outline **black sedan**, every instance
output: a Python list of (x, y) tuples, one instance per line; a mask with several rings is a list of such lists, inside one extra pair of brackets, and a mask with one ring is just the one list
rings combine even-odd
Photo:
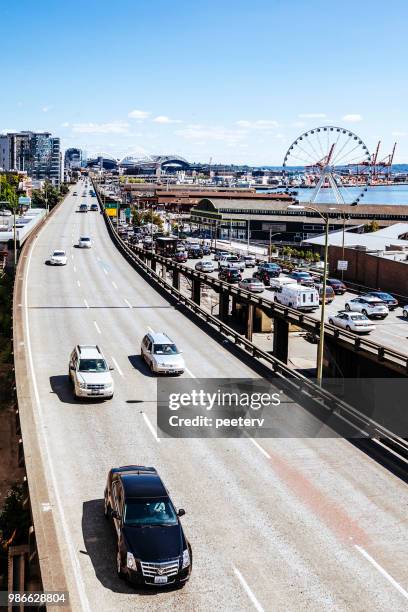
[(380, 299), (389, 309), (391, 311), (398, 307), (398, 301), (390, 294), (386, 292), (377, 291), (373, 291), (365, 294), (365, 295), (375, 297)]
[(226, 270), (221, 270), (218, 275), (219, 280), (220, 280), (233, 284), (237, 283), (241, 281), (242, 277), (239, 271), (234, 269), (224, 269)]
[(132, 465), (113, 469), (109, 471), (104, 497), (104, 514), (107, 519), (111, 519), (114, 524), (117, 542), (116, 563), (118, 576), (138, 585), (164, 586), (174, 584), (183, 586), (190, 577), (192, 566), (192, 554), (191, 547), (185, 536), (180, 519), (186, 512), (181, 509), (176, 511), (167, 491), (155, 468)]

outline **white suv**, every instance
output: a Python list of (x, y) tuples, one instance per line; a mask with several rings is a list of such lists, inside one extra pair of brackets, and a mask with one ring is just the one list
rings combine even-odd
[(112, 399), (114, 391), (114, 383), (110, 371), (114, 369), (109, 367), (100, 349), (97, 345), (77, 345), (73, 350), (70, 357), (68, 374), (74, 387), (74, 394), (76, 398), (89, 397), (100, 397), (106, 399)]
[(384, 319), (389, 313), (388, 307), (378, 298), (370, 296), (360, 296), (362, 297), (357, 297), (350, 300), (345, 303), (345, 307), (346, 311), (360, 312), (366, 316), (369, 317)]
[(162, 333), (149, 332), (144, 337), (141, 346), (141, 355), (152, 371), (156, 373), (173, 374), (183, 374), (185, 367), (184, 360), (180, 352), (174, 343), (166, 334)]
[(81, 248), (91, 248), (92, 244), (92, 241), (90, 237), (86, 236), (81, 236), (78, 241), (78, 247)]

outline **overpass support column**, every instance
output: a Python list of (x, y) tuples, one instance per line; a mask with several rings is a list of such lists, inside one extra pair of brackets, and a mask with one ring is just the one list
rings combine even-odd
[(228, 317), (229, 311), (229, 292), (221, 289), (219, 295), (219, 317), (221, 321), (226, 321)]
[(253, 332), (254, 312), (254, 305), (250, 303), (249, 303), (247, 307), (247, 319), (246, 334), (246, 338), (250, 341), (252, 341)]
[(172, 272), (172, 283), (174, 288), (178, 290), (179, 290), (180, 286), (180, 282), (179, 271), (178, 269), (174, 268)]
[(288, 359), (289, 326), (288, 322), (278, 317), (274, 317), (273, 347), (273, 355), (278, 359), (286, 364)]
[(193, 301), (198, 305), (200, 305), (201, 291), (201, 283), (200, 279), (196, 278), (193, 278), (192, 282), (192, 286), (191, 295)]
[(156, 260), (152, 257), (150, 261), (150, 266), (153, 271), (156, 272)]

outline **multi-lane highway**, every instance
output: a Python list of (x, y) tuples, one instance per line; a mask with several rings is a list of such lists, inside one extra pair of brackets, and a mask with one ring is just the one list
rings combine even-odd
[[(33, 380), (35, 420), (44, 442), (44, 456), (48, 470), (49, 500), (55, 519), (73, 608), (96, 611), (149, 610), (228, 611), (369, 610), (406, 610), (408, 603), (408, 554), (406, 534), (407, 488), (403, 482), (346, 441), (339, 439), (238, 439), (188, 440), (158, 439), (156, 433), (156, 381), (140, 360), (140, 342), (148, 327), (168, 333), (184, 352), (187, 368), (185, 377), (256, 377), (255, 373), (168, 303), (128, 265), (112, 244), (99, 213), (77, 214), (82, 188), (77, 186), (79, 197), (69, 195), (33, 244), (26, 266), (24, 309), (26, 348)], [(103, 516), (103, 492), (108, 468), (132, 463), (156, 466), (177, 506), (187, 509), (182, 521), (193, 550), (194, 563), (191, 581), (181, 590), (136, 591), (116, 577), (114, 538)], [(113, 400), (99, 403), (74, 401), (67, 375), (69, 354), (76, 343), (99, 344), (113, 367), (116, 388)], [(64, 267), (45, 266), (45, 261), (55, 248), (66, 248), (69, 263)], [(95, 241), (90, 250), (74, 248), (79, 236), (85, 232)]]

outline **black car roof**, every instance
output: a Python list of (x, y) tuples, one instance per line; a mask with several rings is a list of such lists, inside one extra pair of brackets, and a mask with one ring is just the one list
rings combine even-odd
[(168, 494), (158, 474), (156, 473), (138, 471), (136, 472), (126, 472), (120, 476), (125, 493), (125, 498), (167, 497)]

